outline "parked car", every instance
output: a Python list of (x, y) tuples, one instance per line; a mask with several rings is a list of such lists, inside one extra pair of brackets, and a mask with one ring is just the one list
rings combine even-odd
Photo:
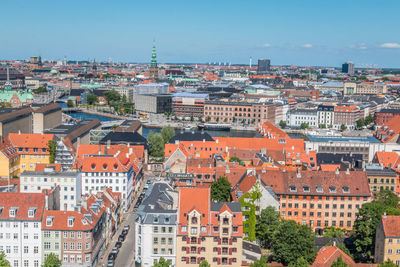
[(141, 203), (138, 201), (137, 201), (134, 207), (135, 209), (139, 208), (139, 207)]
[(122, 233), (121, 233), (119, 237), (118, 236), (118, 241), (121, 242), (123, 242), (125, 239), (126, 235)]
[(112, 253), (115, 253), (116, 257), (117, 256), (119, 252), (119, 248), (115, 246), (112, 248)]
[(151, 184), (151, 180), (149, 180), (151, 179), (147, 180), (146, 184), (150, 185)]
[(130, 228), (130, 225), (125, 225), (123, 229), (123, 231), (129, 232)]
[(124, 233), (125, 237), (128, 233), (128, 231), (124, 229), (122, 232), (123, 235)]
[(117, 255), (118, 254), (113, 253), (112, 251), (108, 256), (108, 260), (115, 260)]
[(116, 247), (121, 248), (122, 244), (122, 243), (123, 242), (117, 241), (115, 245)]
[(114, 267), (115, 263), (115, 260), (113, 259), (111, 259), (107, 261), (107, 267)]

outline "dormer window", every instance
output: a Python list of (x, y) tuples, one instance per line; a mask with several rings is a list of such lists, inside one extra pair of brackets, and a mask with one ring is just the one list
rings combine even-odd
[(31, 208), (28, 209), (28, 216), (29, 218), (33, 218), (35, 215), (36, 208), (31, 207)]
[(94, 164), (91, 164), (91, 168), (93, 171), (96, 167), (96, 164), (92, 163)]
[(155, 216), (153, 220), (154, 223), (156, 223), (160, 220), (158, 220), (158, 216)]
[(51, 226), (53, 225), (53, 221), (54, 217), (52, 216), (48, 216), (46, 219), (46, 226), (52, 227)]
[(169, 217), (165, 217), (164, 221), (166, 222), (164, 223), (169, 223), (170, 219), (169, 221)]
[(118, 165), (116, 164), (114, 164), (113, 168), (114, 166), (114, 170), (117, 170), (118, 169)]
[(316, 186), (316, 191), (319, 193), (323, 193), (323, 187), (321, 186)]
[(87, 225), (89, 223), (84, 219), (81, 220), (83, 225)]
[(336, 193), (336, 187), (334, 186), (329, 186), (329, 189), (330, 193)]
[(193, 224), (197, 224), (197, 217), (192, 217), (191, 222)]
[(306, 192), (310, 192), (310, 187), (306, 185), (303, 186), (303, 191)]
[(69, 216), (68, 219), (68, 227), (73, 227), (74, 225), (74, 221), (75, 217), (73, 216)]
[(344, 186), (342, 187), (343, 193), (349, 193), (350, 191), (349, 187), (348, 186)]
[(13, 207), (11, 208), (10, 208), (9, 212), (9, 216), (12, 217), (16, 217), (17, 212), (18, 208), (17, 207)]
[(295, 185), (291, 185), (289, 186), (290, 192), (297, 192), (297, 189)]
[(103, 170), (106, 170), (107, 168), (107, 164), (103, 164)]

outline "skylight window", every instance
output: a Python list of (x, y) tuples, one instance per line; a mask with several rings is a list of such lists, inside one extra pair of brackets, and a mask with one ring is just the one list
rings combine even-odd
[(316, 186), (316, 191), (319, 193), (323, 193), (323, 187), (321, 186)]
[(290, 185), (289, 188), (290, 188), (290, 192), (297, 192), (297, 189), (295, 185)]
[(303, 186), (303, 191), (306, 192), (310, 192), (310, 187), (306, 185)]
[(350, 191), (349, 187), (348, 186), (344, 186), (342, 187), (343, 193), (349, 193)]
[(329, 186), (329, 189), (330, 193), (336, 193), (336, 187), (334, 186)]

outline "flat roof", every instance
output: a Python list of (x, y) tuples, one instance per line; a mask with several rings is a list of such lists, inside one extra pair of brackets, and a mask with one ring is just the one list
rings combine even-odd
[(308, 135), (305, 137), (307, 137), (309, 141), (318, 142), (352, 142), (357, 143), (361, 142), (370, 143), (381, 143), (379, 140), (374, 137), (320, 137)]

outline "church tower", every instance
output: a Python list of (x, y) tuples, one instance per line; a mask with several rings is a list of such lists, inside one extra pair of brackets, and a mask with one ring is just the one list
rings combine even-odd
[(158, 78), (158, 68), (157, 63), (156, 48), (155, 43), (153, 44), (151, 60), (149, 71), (150, 75), (150, 81), (152, 82), (156, 82)]

